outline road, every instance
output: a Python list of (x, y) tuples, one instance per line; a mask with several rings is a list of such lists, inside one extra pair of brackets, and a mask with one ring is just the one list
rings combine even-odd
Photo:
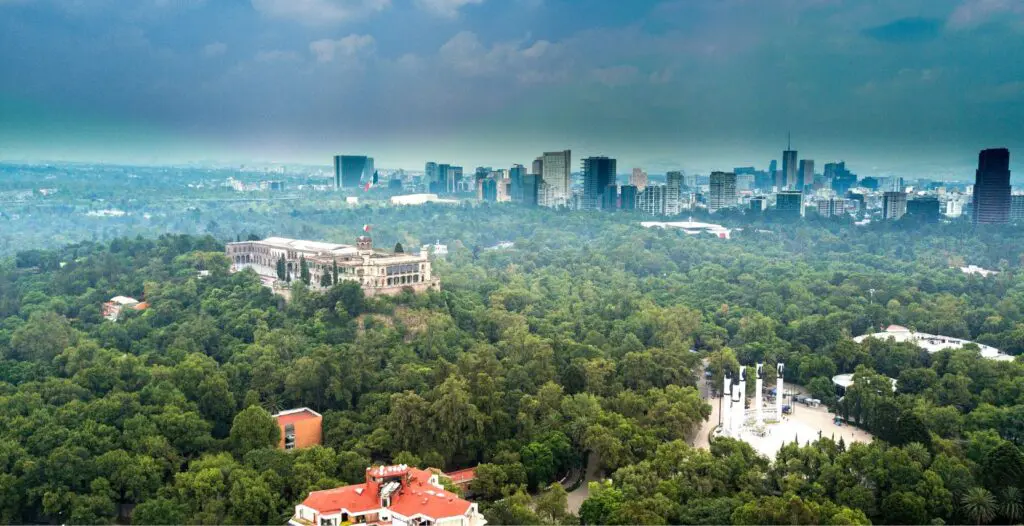
[(601, 480), (598, 470), (599, 460), (596, 455), (592, 451), (588, 458), (588, 463), (586, 467), (585, 479), (584, 483), (567, 495), (567, 503), (568, 511), (573, 514), (578, 514), (580, 508), (582, 504), (589, 496), (589, 482)]

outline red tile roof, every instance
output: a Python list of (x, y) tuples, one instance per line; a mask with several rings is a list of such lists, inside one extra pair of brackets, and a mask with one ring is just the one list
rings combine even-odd
[(459, 485), (468, 483), (475, 479), (475, 467), (443, 474), (447, 477), (454, 483)]
[[(408, 473), (408, 478), (402, 479), (402, 486), (391, 498), (390, 510), (406, 517), (422, 515), (434, 520), (463, 515), (470, 509), (472, 503), (460, 498), (454, 494), (430, 484), (431, 472), (410, 467), (409, 468), (393, 466), (384, 468), (384, 472), (379, 471), (381, 467), (374, 467), (367, 471), (367, 477)], [(380, 509), (380, 501), (375, 484), (362, 483), (333, 489), (311, 492), (302, 504), (315, 510), (322, 515), (338, 513), (343, 509), (352, 514), (357, 514)]]

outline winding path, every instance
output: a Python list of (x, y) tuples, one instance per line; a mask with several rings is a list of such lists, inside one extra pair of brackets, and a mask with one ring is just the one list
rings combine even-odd
[(584, 482), (577, 488), (567, 494), (567, 507), (569, 512), (577, 515), (582, 504), (589, 497), (589, 482), (601, 480), (598, 472), (599, 460), (596, 454), (592, 452), (588, 458), (588, 463), (586, 467), (585, 478)]

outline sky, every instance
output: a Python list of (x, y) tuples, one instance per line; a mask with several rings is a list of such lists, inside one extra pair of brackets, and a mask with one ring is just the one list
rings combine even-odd
[(1024, 173), (1024, 0), (0, 0), (0, 159), (164, 163), (218, 161), (233, 163), (275, 162), (329, 164), (334, 153), (373, 155), (379, 168), (420, 169), (429, 160), (466, 166), (526, 164), (544, 151), (572, 149), (574, 160), (594, 154), (615, 157), (622, 173), (637, 165), (655, 174), (679, 168), (694, 174), (751, 165), (761, 167), (780, 157), (789, 132), (801, 158), (815, 159), (819, 171), (825, 162), (841, 159), (857, 174), (969, 179), (981, 148), (1010, 147), (1016, 176)]

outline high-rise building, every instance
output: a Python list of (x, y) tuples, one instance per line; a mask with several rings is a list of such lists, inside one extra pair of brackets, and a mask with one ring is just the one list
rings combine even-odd
[(760, 213), (766, 211), (766, 198), (763, 196), (755, 196), (750, 199), (749, 204), (749, 210), (756, 213)]
[(372, 157), (351, 155), (338, 155), (334, 157), (335, 181), (335, 189), (349, 189), (358, 188), (363, 180), (371, 181), (374, 173), (374, 161)]
[(538, 157), (533, 161), (532, 165), (532, 169), (531, 173), (539, 176), (543, 176), (543, 157)]
[(803, 191), (805, 187), (814, 183), (814, 160), (808, 159), (803, 159), (799, 161), (799, 167), (795, 189)]
[(498, 183), (496, 179), (488, 177), (488, 178), (477, 180), (479, 190), (480, 188), (478, 198), (479, 198), (485, 201), (494, 202), (498, 202)]
[(817, 207), (819, 215), (826, 217), (835, 217), (845, 215), (845, 207), (846, 203), (845, 199), (839, 198), (834, 198), (830, 199), (825, 199), (817, 201)]
[(664, 215), (665, 211), (665, 187), (661, 185), (649, 185), (642, 192), (637, 193), (637, 209), (644, 213), (655, 215)]
[(584, 176), (584, 181), (582, 207), (586, 209), (596, 209), (603, 208), (602, 200), (606, 187), (615, 184), (616, 168), (616, 160), (602, 156), (600, 157), (590, 157), (583, 159), (582, 165)]
[(571, 150), (566, 150), (557, 152), (547, 152), (543, 153), (542, 174), (543, 182), (549, 186), (550, 196), (544, 206), (563, 206), (568, 204), (571, 193)]
[(713, 213), (721, 209), (735, 207), (737, 203), (736, 192), (736, 175), (733, 173), (721, 172), (713, 172), (710, 177), (710, 186), (708, 202), (708, 212)]
[(600, 207), (605, 210), (614, 210), (618, 208), (618, 186), (613, 183), (608, 185), (607, 185), (602, 193)]
[(639, 191), (643, 191), (646, 187), (648, 183), (648, 174), (640, 168), (633, 168), (629, 180), (629, 184), (636, 187)]
[(883, 220), (894, 220), (899, 219), (905, 215), (907, 211), (907, 194), (903, 192), (890, 191), (883, 193)]
[(684, 186), (684, 174), (680, 171), (670, 171), (666, 173), (666, 180), (667, 180), (665, 192), (666, 207), (665, 214), (672, 216), (677, 215), (681, 212), (680, 204), (682, 189)]
[(1016, 222), (1024, 222), (1024, 194), (1019, 194), (1017, 195), (1012, 195), (1011, 199), (1010, 220)]
[(459, 166), (448, 166), (446, 176), (448, 192), (452, 193), (460, 191), (464, 191), (471, 187), (464, 187), (463, 179), (463, 167)]
[(535, 207), (539, 205), (540, 180), (540, 175), (534, 174), (526, 174), (523, 179), (523, 194), (522, 203), (526, 206)]
[(1008, 149), (999, 148), (980, 151), (979, 161), (973, 193), (973, 222), (977, 224), (989, 224), (1006, 223), (1010, 220), (1011, 197), (1010, 172), (1009, 168), (1010, 154)]
[(774, 159), (770, 161), (768, 172), (768, 177), (770, 178), (771, 182), (767, 190), (770, 191), (772, 186), (776, 187), (781, 188), (781, 174), (778, 169), (778, 161)]
[(920, 197), (907, 201), (906, 215), (920, 221), (934, 223), (938, 222), (941, 216), (941, 208), (940, 203), (937, 197)]
[(621, 188), (621, 204), (620, 209), (634, 211), (637, 207), (637, 202), (638, 190), (636, 186), (632, 185), (623, 185)]
[(777, 216), (788, 218), (800, 218), (803, 214), (803, 196), (802, 192), (796, 191), (781, 191), (776, 194), (776, 204), (775, 208)]
[(524, 166), (520, 164), (515, 164), (509, 171), (510, 184), (509, 189), (509, 197), (514, 202), (519, 202), (523, 201), (524, 197), (523, 191), (524, 179), (526, 175), (526, 170)]
[(860, 186), (867, 189), (872, 190), (877, 190), (880, 188), (881, 184), (878, 178), (869, 176), (864, 178), (860, 182)]
[(790, 144), (783, 153), (782, 172), (780, 188), (790, 188), (795, 186), (797, 182), (797, 159), (798, 151), (792, 150)]

